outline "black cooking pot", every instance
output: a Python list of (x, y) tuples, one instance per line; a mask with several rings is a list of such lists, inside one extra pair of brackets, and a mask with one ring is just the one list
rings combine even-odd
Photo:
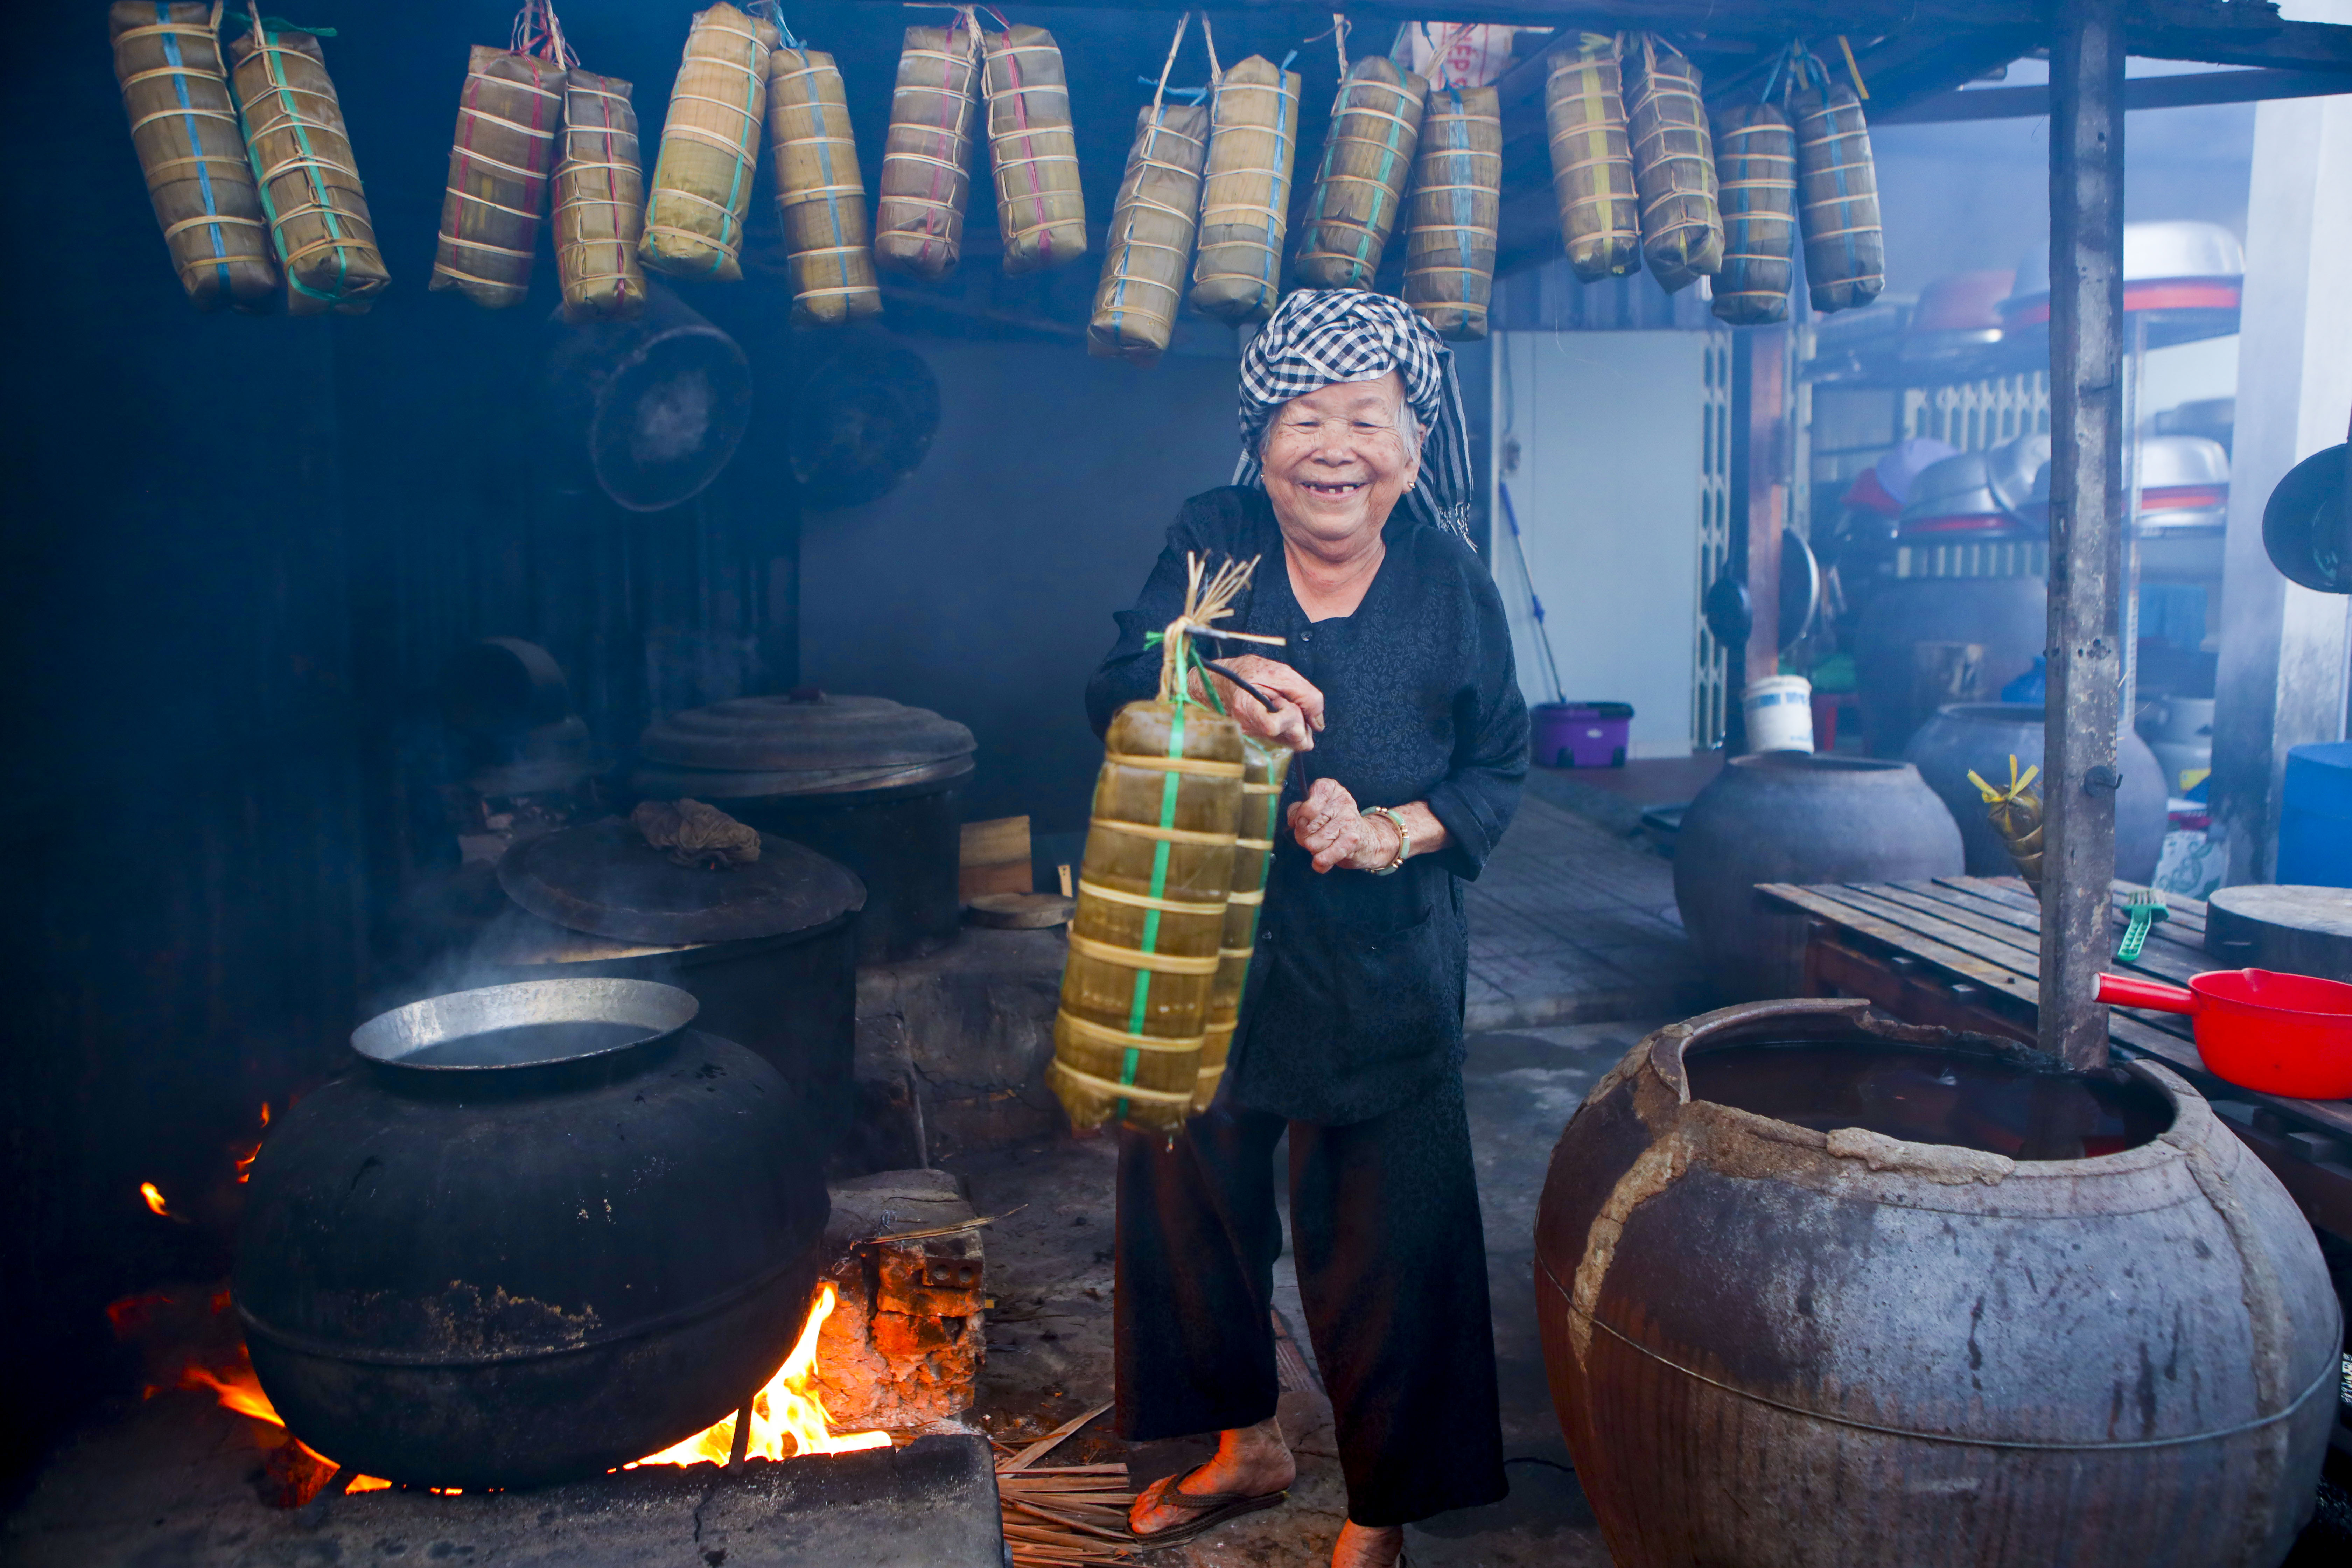
[(339, 1464), (395, 1480), (445, 1487), (524, 1486), (596, 1475), (694, 1435), (738, 1407), (778, 1369), (803, 1327), (828, 1209), (806, 1105), (758, 1056), (721, 1037), (691, 1030), (693, 997), (644, 980), (547, 980), (457, 993), (394, 1009), (354, 1033), (358, 1069), (302, 1099), (275, 1123), (252, 1169), (232, 1288), (260, 1384), (295, 1435)]

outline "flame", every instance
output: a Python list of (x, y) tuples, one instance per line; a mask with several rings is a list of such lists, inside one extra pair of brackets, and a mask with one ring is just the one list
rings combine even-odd
[(157, 1216), (176, 1219), (181, 1216), (173, 1214), (167, 1208), (165, 1199), (157, 1185), (151, 1181), (140, 1184), (139, 1192), (147, 1207)]
[[(257, 1141), (244, 1156), (235, 1162), (237, 1183), (244, 1184), (249, 1181), (250, 1168), (257, 1158), (261, 1146), (261, 1142)], [(270, 1107), (265, 1100), (260, 1106), (259, 1123), (262, 1129), (267, 1130), (270, 1121)]]
[[(886, 1431), (834, 1434), (817, 1391), (814, 1366), (821, 1327), (837, 1303), (836, 1289), (828, 1281), (822, 1284), (800, 1339), (775, 1375), (751, 1402), (751, 1427), (746, 1450), (748, 1458), (780, 1459), (794, 1455), (830, 1454), (889, 1447)], [(705, 1462), (725, 1464), (731, 1455), (736, 1420), (731, 1415), (698, 1434), (635, 1463), (681, 1466)]]

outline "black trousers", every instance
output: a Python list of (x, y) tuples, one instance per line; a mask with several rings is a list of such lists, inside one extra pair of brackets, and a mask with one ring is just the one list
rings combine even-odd
[(1275, 1414), (1278, 1389), (1270, 1315), (1274, 1265), (1282, 1247), (1273, 1178), (1273, 1149), (1288, 1129), (1294, 1253), (1308, 1331), (1329, 1392), (1353, 1521), (1370, 1527), (1398, 1525), (1506, 1496), (1486, 1271), (1475, 1175), (1459, 1077), (1449, 1071), (1405, 1106), (1362, 1123), (1325, 1127), (1217, 1102), (1174, 1141), (1127, 1129), (1120, 1135), (1115, 1312), (1118, 1412), (1122, 1436), (1143, 1441), (1250, 1426)]

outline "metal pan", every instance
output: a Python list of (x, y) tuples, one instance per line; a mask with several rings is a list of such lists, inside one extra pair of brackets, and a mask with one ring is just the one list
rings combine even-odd
[(700, 1003), (684, 989), (645, 980), (583, 978), (521, 982), (456, 992), (406, 1005), (370, 1019), (351, 1036), (353, 1051), (374, 1063), (423, 1071), (468, 1071), (552, 1066), (631, 1049), (679, 1034), (693, 1021)]

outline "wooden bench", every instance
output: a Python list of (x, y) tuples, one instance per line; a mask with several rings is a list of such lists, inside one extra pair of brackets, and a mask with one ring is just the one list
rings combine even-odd
[[(1958, 877), (1923, 881), (1815, 885), (1760, 884), (1759, 893), (1811, 919), (1803, 971), (1806, 994), (1863, 996), (1897, 1018), (2034, 1042), (2039, 995), (2041, 905), (2021, 879)], [(2111, 1046), (2119, 1059), (2141, 1055), (2159, 1060), (2195, 1085), (2242, 1139), (2280, 1178), (2316, 1226), (2352, 1240), (2352, 1102), (2298, 1100), (2243, 1089), (2211, 1076), (2198, 1055), (2189, 1017), (2117, 1008), (2110, 1016)], [(2169, 917), (2153, 926), (2137, 962), (2109, 967), (2178, 984), (2222, 964), (2203, 951), (2206, 906), (2196, 900), (2168, 896)], [(2136, 889), (2114, 884), (2114, 926), (2119, 942), (2126, 919), (2122, 907)]]

